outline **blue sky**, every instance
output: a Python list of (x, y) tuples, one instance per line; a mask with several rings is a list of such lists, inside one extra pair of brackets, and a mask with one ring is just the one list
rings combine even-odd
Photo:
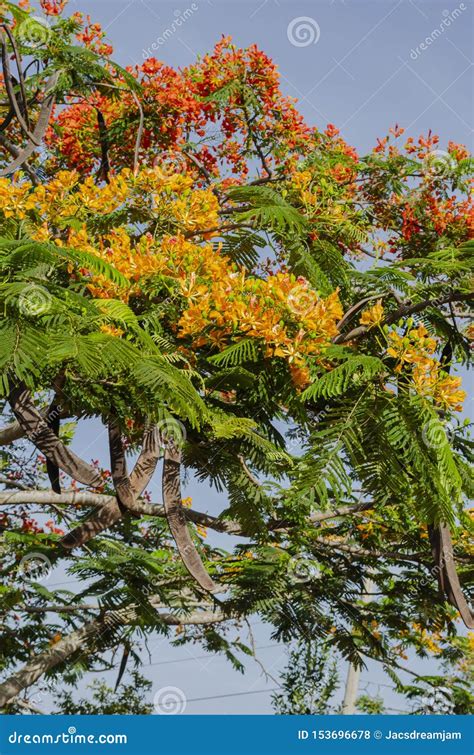
[[(295, 2), (280, 0), (203, 0), (172, 3), (155, 0), (71, 0), (69, 9), (85, 11), (102, 25), (115, 49), (114, 57), (121, 65), (139, 64), (155, 42), (154, 56), (172, 66), (185, 66), (212, 47), (222, 34), (232, 35), (236, 44), (243, 46), (255, 43), (278, 63), (284, 92), (299, 99), (299, 107), (309, 123), (324, 127), (330, 121), (340, 128), (343, 136), (363, 154), (397, 122), (407, 129), (407, 135), (417, 136), (430, 128), (440, 135), (440, 148), (444, 149), (449, 139), (472, 147), (473, 125), (472, 3), (453, 0), (426, 3), (420, 0)], [(169, 685), (181, 688), (188, 700), (186, 713), (272, 713), (269, 690), (276, 685), (272, 679), (265, 680), (258, 665), (249, 660), (245, 677), (233, 671), (226, 660), (204, 655), (198, 647), (174, 648), (158, 637), (150, 643), (152, 650), (151, 665), (144, 672), (154, 683), (154, 691)], [(285, 664), (285, 651), (270, 640), (268, 628), (258, 620), (253, 623), (259, 658), (274, 676)], [(86, 458), (99, 458), (107, 465), (105, 438), (99, 426), (81, 427), (74, 448)], [(225, 497), (191, 482), (187, 489), (198, 509), (217, 513), (225, 507)], [(373, 663), (362, 675), (361, 690), (368, 683), (370, 693), (391, 683)], [(403, 704), (388, 686), (379, 689), (394, 710)], [(160, 501), (158, 474), (151, 488), (154, 500)], [(414, 660), (410, 667), (428, 671), (430, 667)]]

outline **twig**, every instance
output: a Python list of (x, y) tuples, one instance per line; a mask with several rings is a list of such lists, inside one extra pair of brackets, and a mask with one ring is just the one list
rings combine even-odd
[(248, 629), (249, 639), (252, 651), (252, 655), (254, 660), (260, 668), (265, 677), (267, 682), (270, 678), (278, 687), (282, 687), (280, 683), (273, 675), (268, 672), (263, 664), (257, 656), (257, 652), (256, 645), (252, 629), (248, 619), (244, 619)]

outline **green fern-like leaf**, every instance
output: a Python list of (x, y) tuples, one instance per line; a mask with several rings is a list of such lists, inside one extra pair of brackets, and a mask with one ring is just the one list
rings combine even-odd
[(359, 385), (369, 381), (386, 369), (383, 363), (379, 358), (364, 355), (360, 355), (351, 358), (336, 367), (317, 380), (303, 392), (303, 400), (312, 400), (321, 397), (327, 398), (341, 395), (352, 385), (356, 383)]
[(253, 339), (244, 339), (228, 347), (218, 354), (210, 357), (209, 361), (213, 364), (225, 367), (231, 367), (243, 364), (249, 362), (257, 361), (258, 357), (258, 347), (257, 342)]

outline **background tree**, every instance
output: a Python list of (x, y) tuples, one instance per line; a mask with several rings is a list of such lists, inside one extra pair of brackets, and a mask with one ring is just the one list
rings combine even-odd
[(152, 683), (136, 671), (133, 671), (127, 683), (123, 683), (119, 689), (113, 689), (107, 686), (103, 681), (95, 680), (86, 688), (90, 691), (85, 699), (74, 700), (72, 693), (64, 690), (59, 693), (57, 700), (59, 713), (67, 715), (71, 714), (88, 715), (147, 715), (153, 713), (153, 706), (150, 702)]
[[(464, 146), (450, 143), (442, 153), (433, 134), (402, 142), (403, 129), (395, 125), (368, 156), (359, 157), (331, 123), (323, 132), (304, 123), (293, 102), (281, 95), (275, 64), (257, 48), (237, 49), (228, 37), (190, 67), (176, 71), (153, 59), (127, 71), (115, 64), (101, 29), (77, 14), (62, 18), (63, 2), (43, 1), (47, 26), (14, 4), (2, 4), (3, 121), (0, 127), (0, 298), (2, 302), (0, 380), (7, 421), (0, 433), (2, 451), (2, 668), (0, 707), (6, 707), (43, 679), (71, 678), (102, 667), (111, 649), (123, 651), (118, 678), (150, 633), (180, 628), (179, 642), (195, 641), (238, 664), (235, 651), (244, 647), (226, 631), (256, 612), (272, 625), (277, 638), (324, 640), (354, 664), (370, 656), (396, 674), (408, 650), (449, 658), (460, 621), (473, 626), (466, 594), (472, 579), (469, 538), (473, 523), (464, 505), (472, 489), (469, 425), (456, 419), (465, 397), (457, 369), (468, 362), (472, 332), (465, 322), (472, 299), (472, 205), (469, 176), (472, 163)], [(94, 419), (108, 428), (110, 469), (80, 458), (70, 449), (76, 421)], [(184, 472), (221, 490), (227, 503), (218, 518), (186, 506), (180, 487)], [(80, 591), (49, 590), (40, 578), (44, 567), (62, 568), (82, 582)], [(207, 529), (243, 536), (246, 541), (228, 552), (214, 546)], [(162, 476), (162, 502), (152, 502), (145, 491), (155, 471)], [(367, 573), (376, 586), (369, 602), (363, 598)]]
[(299, 642), (291, 649), (286, 667), (281, 679), (282, 692), (273, 695), (273, 705), (277, 713), (282, 714), (303, 715), (326, 714), (336, 712), (332, 698), (339, 685), (339, 675), (337, 669), (337, 659), (332, 657), (328, 647), (319, 641), (308, 640), (303, 642)]
[(386, 713), (385, 704), (383, 698), (379, 695), (373, 696), (367, 695), (361, 695), (357, 700), (357, 712), (364, 713), (371, 715), (378, 715)]

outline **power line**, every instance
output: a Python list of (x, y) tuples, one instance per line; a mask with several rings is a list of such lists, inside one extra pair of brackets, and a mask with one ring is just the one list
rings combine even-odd
[(385, 687), (394, 690), (398, 689), (393, 685), (376, 681), (372, 681), (368, 679), (361, 679), (361, 682), (367, 685), (374, 685), (382, 687)]
[[(215, 657), (224, 658), (222, 655), (213, 653), (209, 653), (202, 655), (188, 658), (178, 659), (173, 659), (162, 661), (155, 662), (143, 665), (142, 668), (147, 668), (162, 665), (177, 663), (181, 663), (185, 662), (202, 660), (209, 659), (209, 657)], [(256, 650), (261, 650), (279, 647), (283, 647), (279, 643), (275, 643), (275, 644), (257, 647)]]
[(261, 690), (255, 690), (243, 692), (230, 693), (219, 695), (203, 697), (193, 698), (186, 699), (186, 703), (211, 700), (241, 696), (273, 692), (282, 688), (280, 687), (274, 687), (270, 688)]

